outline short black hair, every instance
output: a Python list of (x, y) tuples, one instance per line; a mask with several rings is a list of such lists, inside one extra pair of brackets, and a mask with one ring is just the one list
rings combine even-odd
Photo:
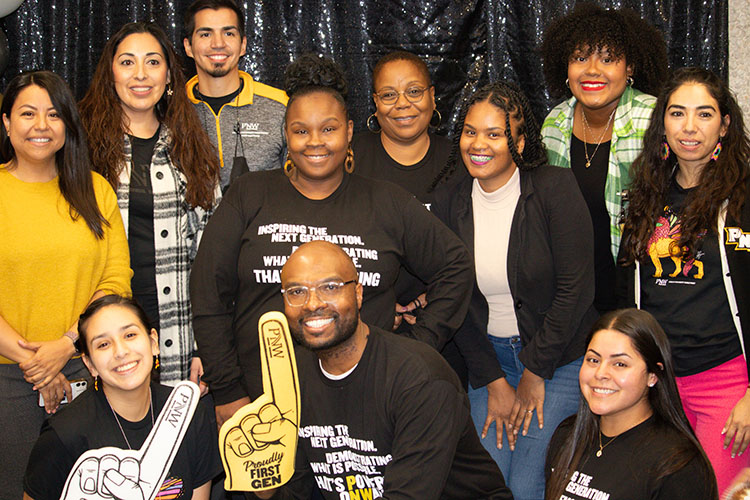
[(617, 59), (624, 58), (628, 65), (632, 65), (634, 72), (632, 76), (635, 88), (652, 95), (658, 95), (661, 85), (668, 76), (668, 61), (666, 45), (662, 34), (631, 9), (607, 10), (593, 3), (586, 2), (577, 5), (570, 13), (552, 22), (545, 31), (541, 49), (545, 78), (552, 97), (560, 97), (570, 94), (566, 84), (568, 65), (570, 59), (577, 50), (587, 49), (589, 54), (606, 47), (612, 57)]
[(238, 19), (238, 28), (242, 37), (245, 37), (245, 20), (243, 11), (234, 0), (195, 0), (188, 8), (184, 14), (183, 23), (183, 38), (190, 40), (195, 29), (195, 16), (199, 11), (207, 9), (217, 10), (223, 8), (227, 8), (235, 12)]
[(385, 55), (380, 58), (375, 65), (373, 71), (372, 78), (373, 92), (378, 91), (375, 88), (375, 82), (379, 73), (380, 73), (385, 65), (394, 61), (406, 61), (412, 63), (422, 75), (430, 86), (433, 86), (428, 67), (424, 60), (415, 54), (402, 50), (396, 50)]

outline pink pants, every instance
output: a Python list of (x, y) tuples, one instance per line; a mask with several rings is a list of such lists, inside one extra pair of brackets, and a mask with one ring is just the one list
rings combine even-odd
[(685, 413), (699, 441), (703, 447), (715, 471), (720, 495), (727, 488), (741, 469), (750, 466), (750, 450), (741, 450), (743, 454), (731, 459), (731, 445), (724, 451), (723, 446), (724, 437), (721, 433), (725, 423), (735, 405), (745, 394), (748, 384), (747, 368), (744, 357), (742, 355), (709, 370), (693, 375), (675, 378)]

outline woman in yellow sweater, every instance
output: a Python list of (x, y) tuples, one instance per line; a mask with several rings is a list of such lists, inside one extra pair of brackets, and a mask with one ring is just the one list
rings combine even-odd
[(91, 300), (108, 293), (129, 294), (130, 275), (128, 247), (114, 192), (101, 176), (91, 172), (84, 134), (73, 97), (64, 81), (53, 73), (42, 71), (22, 74), (10, 81), (0, 110), (4, 127), (0, 128), (0, 152), (5, 162), (0, 167), (0, 423), (3, 427), (0, 443), (0, 482), (3, 486), (2, 498), (21, 498), (22, 478), (28, 457), (46, 413), (55, 412), (64, 397), (71, 398), (71, 381), (88, 378), (86, 370), (76, 353), (77, 318)]

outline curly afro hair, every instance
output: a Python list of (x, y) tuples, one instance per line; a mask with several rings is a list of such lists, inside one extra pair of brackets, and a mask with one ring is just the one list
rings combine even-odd
[(587, 2), (578, 5), (567, 15), (552, 22), (545, 32), (541, 47), (545, 76), (549, 90), (553, 97), (560, 97), (571, 94), (566, 84), (568, 63), (576, 50), (585, 50), (586, 56), (605, 47), (616, 59), (624, 58), (628, 65), (632, 65), (634, 69), (633, 78), (636, 88), (651, 95), (658, 95), (661, 85), (668, 76), (668, 62), (666, 44), (660, 32), (644, 20), (634, 11), (629, 9), (613, 10), (606, 10), (597, 5)]
[(287, 111), (297, 98), (316, 92), (325, 92), (331, 95), (340, 103), (348, 117), (348, 112), (345, 100), (348, 89), (347, 83), (343, 69), (337, 63), (331, 59), (311, 53), (301, 55), (287, 67), (284, 77), (284, 86), (289, 99), (287, 106)]

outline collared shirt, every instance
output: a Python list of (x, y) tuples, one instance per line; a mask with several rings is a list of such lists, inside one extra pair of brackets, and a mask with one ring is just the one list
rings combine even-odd
[[(609, 156), (607, 180), (605, 186), (605, 203), (610, 219), (611, 248), (613, 257), (617, 257), (621, 235), (620, 222), (622, 192), (630, 185), (629, 168), (642, 149), (645, 132), (649, 125), (656, 98), (627, 86), (616, 108)], [(542, 127), (542, 137), (547, 150), (550, 164), (570, 169), (570, 149), (576, 98), (572, 97), (558, 105), (547, 115)]]

